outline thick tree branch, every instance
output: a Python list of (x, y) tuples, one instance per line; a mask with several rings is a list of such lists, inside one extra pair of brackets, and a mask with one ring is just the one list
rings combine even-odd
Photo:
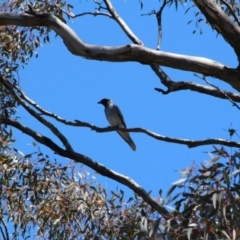
[(168, 214), (168, 211), (162, 206), (156, 202), (156, 200), (151, 197), (143, 188), (130, 178), (124, 175), (118, 173), (109, 169), (84, 155), (78, 153), (72, 150), (65, 150), (61, 148), (50, 139), (43, 135), (34, 131), (26, 126), (23, 125), (17, 121), (9, 118), (0, 118), (0, 123), (9, 125), (14, 127), (26, 134), (34, 138), (38, 142), (46, 146), (52, 150), (57, 154), (64, 157), (74, 160), (76, 162), (81, 163), (91, 168), (100, 174), (107, 177), (112, 179), (130, 188), (136, 193), (146, 202), (154, 209), (163, 215)]
[(208, 21), (225, 39), (233, 48), (238, 58), (239, 63), (240, 61), (240, 27), (232, 21), (230, 17), (225, 13), (224, 12), (215, 0), (194, 0), (195, 3), (200, 10), (205, 16)]
[[(205, 86), (192, 82), (176, 82), (172, 81), (162, 69), (156, 64), (152, 64), (150, 65), (152, 69), (160, 79), (161, 81), (168, 89), (167, 91), (161, 90), (163, 89), (156, 88), (154, 89), (164, 94), (167, 94), (174, 91), (185, 90), (190, 90), (202, 93), (220, 98), (224, 99), (228, 99), (230, 98), (234, 101), (239, 102), (240, 100), (240, 95), (238, 94), (227, 91), (221, 90), (220, 92), (218, 89)], [(165, 0), (157, 13), (154, 9), (152, 12), (147, 15), (150, 15), (155, 14), (157, 18), (158, 28), (158, 37), (157, 50), (161, 50), (160, 49), (162, 38), (162, 14), (165, 7), (169, 2), (170, 1)], [(125, 23), (123, 19), (120, 20), (122, 21), (117, 21), (117, 22), (124, 31), (124, 32), (128, 32), (128, 30), (130, 29), (125, 27), (127, 26)], [(115, 13), (119, 16), (116, 12), (116, 11), (111, 4), (111, 8), (108, 8), (109, 11), (112, 17)], [(132, 37), (133, 41), (133, 43), (138, 43), (138, 42), (134, 40), (134, 37)], [(127, 36), (131, 35), (132, 32), (129, 32)], [(106, 3), (110, 1), (106, 0)]]
[[(240, 101), (240, 95), (228, 91), (224, 91), (216, 87), (211, 88), (209, 87), (194, 83), (195, 82), (175, 82), (171, 80), (163, 70), (159, 66), (155, 64), (151, 64), (151, 67), (153, 70), (161, 80), (162, 84), (163, 84), (168, 87), (167, 91), (161, 90), (163, 89), (156, 88), (156, 90), (164, 94), (167, 94), (174, 91), (191, 89), (190, 90), (199, 92), (207, 94), (213, 96), (221, 98), (230, 100), (233, 104), (235, 107), (239, 108), (237, 104), (233, 101)], [(153, 10), (152, 12), (147, 15), (150, 15), (155, 14), (157, 18), (158, 30), (158, 37), (157, 50), (160, 50), (162, 38), (162, 14), (165, 7), (169, 2), (170, 1), (164, 0), (162, 5), (158, 11)], [(121, 21), (117, 21), (121, 28), (126, 32), (129, 30), (125, 27), (127, 26), (125, 23), (121, 18)], [(116, 10), (115, 10), (112, 5), (111, 8), (107, 8), (112, 16), (116, 13)], [(133, 42), (137, 44), (137, 43), (138, 42), (134, 41)], [(110, 1), (106, 0), (106, 3)]]
[(42, 25), (43, 26), (47, 26), (52, 29), (61, 36), (66, 46), (73, 54), (84, 57), (89, 59), (102, 60), (114, 62), (120, 62), (133, 61), (148, 65), (155, 64), (178, 69), (200, 73), (207, 76), (212, 76), (221, 79), (229, 84), (236, 89), (240, 91), (240, 73), (237, 69), (233, 69), (215, 61), (199, 57), (191, 57), (186, 55), (182, 55), (158, 51), (150, 49), (140, 45), (132, 44), (118, 47), (98, 46), (84, 43), (76, 34), (73, 30), (55, 16), (50, 14), (38, 14), (35, 16), (29, 14), (5, 13), (0, 13), (0, 25), (8, 25), (29, 26), (29, 27)]
[[(240, 101), (240, 95), (227, 91), (219, 90), (221, 89), (212, 88), (205, 86), (192, 82), (175, 82), (171, 80), (168, 76), (161, 68), (161, 67), (156, 64), (152, 64), (150, 65), (152, 69), (160, 79), (163, 85), (165, 85), (168, 89), (167, 91), (161, 90), (163, 89), (155, 88), (155, 89), (163, 94), (167, 94), (171, 92), (182, 90), (190, 90), (202, 93), (220, 98), (225, 99), (229, 99), (229, 98), (233, 101)], [(154, 10), (150, 13), (146, 15), (151, 15), (155, 14), (157, 18), (158, 29), (158, 33), (157, 50), (160, 50), (162, 38), (162, 14), (165, 7), (169, 2), (170, 1), (164, 0), (164, 1), (158, 12)], [(123, 20), (120, 21), (122, 22), (118, 22), (118, 23), (122, 29), (129, 30), (124, 28), (126, 25)], [(112, 7), (109, 11), (112, 16), (116, 10)], [(137, 42), (133, 42), (136, 43), (137, 45)]]

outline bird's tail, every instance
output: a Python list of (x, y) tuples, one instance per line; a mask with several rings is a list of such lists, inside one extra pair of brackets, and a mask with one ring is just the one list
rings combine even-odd
[(134, 142), (133, 141), (129, 135), (129, 142), (128, 143), (130, 147), (131, 147), (133, 151), (136, 151), (136, 146)]
[(128, 132), (117, 131), (122, 138), (127, 142), (134, 152), (136, 150), (136, 146), (132, 139), (131, 138)]

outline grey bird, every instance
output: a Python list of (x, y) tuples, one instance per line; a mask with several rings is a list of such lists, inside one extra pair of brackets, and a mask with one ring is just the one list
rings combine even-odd
[[(111, 126), (118, 126), (123, 128), (127, 128), (125, 123), (124, 118), (118, 106), (113, 103), (114, 102), (109, 99), (105, 99), (105, 98), (98, 102), (98, 104), (102, 104), (105, 108), (105, 114), (107, 119)], [(117, 130), (117, 131), (121, 137), (125, 140), (134, 151), (136, 150), (136, 146), (130, 136), (128, 132), (125, 132)]]

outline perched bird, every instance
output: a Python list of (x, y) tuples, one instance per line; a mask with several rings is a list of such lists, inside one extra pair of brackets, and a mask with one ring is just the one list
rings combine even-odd
[[(117, 126), (121, 127), (126, 128), (126, 125), (122, 114), (120, 110), (117, 105), (116, 105), (109, 99), (105, 99), (105, 98), (98, 102), (98, 104), (102, 104), (105, 108), (105, 114), (107, 119), (111, 126)], [(136, 150), (136, 146), (130, 136), (128, 132), (117, 130), (117, 131), (121, 137), (125, 140), (134, 151)]]

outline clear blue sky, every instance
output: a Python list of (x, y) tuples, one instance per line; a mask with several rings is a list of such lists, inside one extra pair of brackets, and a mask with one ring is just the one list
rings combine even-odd
[[(52, 34), (51, 43), (42, 46), (39, 50), (39, 57), (31, 59), (30, 64), (20, 71), (21, 86), (25, 93), (46, 110), (53, 112), (66, 119), (86, 121), (100, 127), (108, 126), (103, 107), (96, 103), (103, 98), (111, 98), (122, 110), (128, 127), (142, 127), (166, 136), (190, 139), (222, 138), (229, 139), (228, 133), (222, 129), (228, 129), (231, 123), (233, 128), (238, 128), (239, 112), (236, 108), (232, 107), (230, 102), (212, 97), (188, 91), (183, 91), (165, 95), (155, 92), (154, 87), (164, 88), (150, 67), (136, 63), (113, 63), (89, 60), (74, 56), (67, 50), (61, 39)], [(116, 132), (104, 133), (97, 133), (87, 128), (74, 128), (56, 123), (57, 127), (68, 137), (76, 151), (86, 155), (109, 168), (122, 174), (126, 174), (142, 186), (148, 191), (152, 190), (153, 197), (157, 197), (159, 188), (163, 189), (163, 197), (173, 182), (179, 179), (179, 174), (175, 172), (191, 165), (193, 160), (199, 163), (210, 159), (206, 152), (212, 150), (211, 145), (189, 150), (186, 146), (167, 143), (153, 139), (141, 133), (131, 133), (138, 150), (134, 153)], [(163, 17), (163, 38), (161, 50), (173, 53), (210, 58), (232, 67), (236, 66), (236, 58), (231, 47), (202, 21), (201, 26), (204, 34), (191, 34), (196, 29), (195, 22), (187, 25), (188, 20), (194, 20), (195, 8), (185, 15), (184, 13), (188, 6), (180, 7), (177, 12), (173, 6), (165, 11)], [(85, 16), (67, 22), (77, 33), (81, 39), (87, 43), (112, 46), (117, 46), (131, 43), (117, 24), (111, 19), (104, 17)], [(146, 13), (159, 7), (159, 1), (144, 1), (144, 7), (141, 12), (138, 0), (132, 1), (112, 1), (116, 9), (131, 29), (143, 42), (145, 46), (155, 49), (157, 41), (157, 26), (155, 16), (140, 17), (140, 13)], [(194, 77), (192, 73), (185, 72), (169, 68), (163, 68), (172, 80), (195, 81), (204, 84), (201, 80)], [(21, 121), (25, 124), (48, 136), (53, 135), (38, 123), (20, 107), (18, 114), (22, 117)], [(14, 135), (18, 141), (15, 146), (26, 154), (35, 150), (31, 145), (32, 139), (16, 130)], [(116, 182), (89, 171), (109, 190), (115, 190), (117, 186), (132, 194), (126, 188)], [(74, 1), (75, 8), (73, 12), (78, 13), (95, 9), (92, 1)], [(229, 86), (220, 81), (210, 79), (211, 82), (222, 88), (232, 90)], [(47, 151), (54, 158), (66, 164), (70, 161)]]

